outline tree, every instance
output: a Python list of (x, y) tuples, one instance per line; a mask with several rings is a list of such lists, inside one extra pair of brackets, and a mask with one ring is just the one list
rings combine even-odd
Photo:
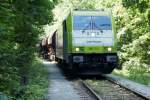
[(58, 1), (46, 0), (4, 0), (0, 1), (0, 67), (0, 75), (1, 83), (0, 90), (10, 95), (13, 95), (17, 89), (21, 82), (21, 85), (25, 85), (28, 84), (28, 71), (32, 62), (33, 61), (35, 56), (34, 54), (36, 50), (36, 43), (38, 42), (39, 34), (43, 34), (43, 25), (47, 24), (51, 22), (53, 18), (52, 14), (52, 10), (57, 2)]

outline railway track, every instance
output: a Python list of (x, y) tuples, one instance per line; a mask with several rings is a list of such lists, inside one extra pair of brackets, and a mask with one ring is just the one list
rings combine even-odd
[[(82, 81), (81, 81), (77, 79), (78, 80), (71, 81), (71, 85), (73, 88), (73, 92), (72, 93), (77, 95), (78, 97), (78, 99), (70, 98), (69, 96), (70, 100), (99, 100), (91, 93), (92, 92), (88, 90), (88, 87), (87, 89), (84, 85), (83, 87)], [(69, 100), (68, 98), (67, 100)]]
[(88, 92), (89, 90), (91, 94), (97, 99), (94, 100), (148, 100), (150, 99), (145, 96), (129, 89), (126, 87), (125, 87), (112, 79), (111, 78), (110, 76), (108, 80), (107, 76), (105, 76), (105, 79), (99, 80), (100, 79), (91, 80), (93, 79), (81, 80), (81, 82), (86, 89), (87, 87)]
[[(133, 82), (132, 85), (124, 79), (120, 77), (121, 78), (116, 78), (111, 76), (111, 75), (104, 75), (102, 76), (98, 76), (94, 77), (96, 78), (87, 76), (79, 77), (81, 76), (74, 78), (76, 79), (71, 78), (71, 80), (75, 88), (74, 89), (78, 92), (76, 93), (80, 96), (81, 100), (150, 100), (149, 98), (150, 94), (149, 90), (148, 92), (149, 87), (146, 87), (145, 91), (146, 89), (147, 94), (141, 91), (144, 91), (143, 87), (139, 86), (138, 83)], [(139, 88), (137, 90), (135, 87), (135, 86)]]
[(150, 100), (150, 87), (144, 85), (131, 81), (127, 79), (122, 78), (118, 76), (110, 75), (105, 75), (104, 77), (108, 80), (114, 83), (115, 84), (119, 85), (119, 86), (124, 88), (130, 91), (131, 91), (137, 95), (141, 96), (142, 97), (146, 100)]
[[(57, 65), (53, 64), (45, 64), (46, 67), (47, 65), (50, 75), (50, 77), (49, 78), (51, 82), (50, 87), (48, 93), (48, 100), (148, 100), (150, 95), (150, 94), (147, 93), (150, 93), (150, 88), (145, 88), (147, 89), (142, 88), (143, 91), (146, 90), (146, 92), (144, 92), (148, 94), (143, 95), (145, 93), (141, 91), (137, 89), (131, 89), (136, 87), (133, 85), (137, 85), (138, 88), (141, 89), (138, 84), (132, 83), (133, 84), (131, 85), (126, 82), (127, 81), (120, 79), (122, 78), (114, 78), (110, 76), (101, 78), (98, 78), (101, 76), (98, 76), (93, 79), (93, 77), (83, 77), (71, 76), (70, 74), (66, 73), (62, 73), (62, 72), (58, 67)], [(121, 82), (128, 84), (124, 87)], [(133, 87), (129, 89), (128, 88), (128, 87)], [(135, 90), (139, 92), (138, 93), (136, 92), (135, 91)], [(140, 93), (141, 95), (139, 95)]]
[(75, 86), (75, 90), (77, 90), (79, 96), (80, 95), (81, 100), (102, 100), (98, 94), (97, 96), (97, 93), (87, 84), (85, 84), (87, 83), (80, 79), (76, 81), (75, 80), (74, 88)]

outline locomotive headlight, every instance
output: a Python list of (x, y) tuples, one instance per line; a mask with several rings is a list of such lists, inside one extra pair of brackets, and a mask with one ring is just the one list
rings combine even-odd
[(79, 48), (75, 48), (75, 51), (79, 52), (77, 51), (81, 50)]
[(95, 33), (91, 33), (91, 36), (94, 37), (95, 37)]
[(112, 48), (110, 46), (107, 50), (109, 51), (107, 52), (111, 52), (112, 50)]

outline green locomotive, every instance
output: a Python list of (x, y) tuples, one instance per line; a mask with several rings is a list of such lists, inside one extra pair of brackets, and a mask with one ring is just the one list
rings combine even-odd
[(70, 66), (66, 66), (78, 73), (83, 74), (81, 73), (90, 74), (107, 74), (112, 72), (115, 67), (117, 67), (118, 58), (117, 53), (117, 41), (116, 34), (113, 17), (112, 18), (111, 11), (107, 9), (103, 9), (101, 10), (87, 10), (89, 11), (83, 10), (77, 10), (71, 11), (64, 21), (59, 26), (59, 28), (56, 33), (55, 40), (55, 52), (56, 60), (58, 60), (58, 62), (64, 62), (68, 64)]

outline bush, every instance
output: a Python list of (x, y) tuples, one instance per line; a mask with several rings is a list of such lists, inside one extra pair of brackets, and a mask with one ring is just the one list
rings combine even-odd
[(24, 86), (19, 89), (20, 93), (23, 93), (18, 98), (22, 100), (44, 100), (45, 96), (48, 86), (49, 81), (48, 80), (48, 73), (46, 69), (43, 65), (39, 60), (35, 60), (32, 64), (32, 65), (29, 71), (28, 78), (29, 76), (29, 81), (28, 85)]

